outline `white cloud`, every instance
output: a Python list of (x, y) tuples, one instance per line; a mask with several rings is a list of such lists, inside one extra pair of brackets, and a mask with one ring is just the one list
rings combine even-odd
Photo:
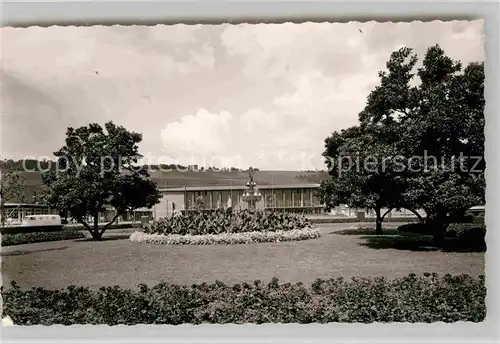
[(227, 112), (222, 112), (218, 114), (212, 114), (205, 109), (201, 109), (194, 115), (189, 115), (182, 117), (180, 121), (176, 121), (168, 124), (161, 132), (161, 138), (166, 145), (172, 145), (179, 153), (184, 154), (191, 152), (205, 154), (213, 154), (224, 150), (226, 145), (225, 139), (228, 135), (230, 131), (230, 123), (233, 117)]
[[(378, 82), (378, 71), (385, 68), (385, 63), (391, 52), (403, 46), (413, 46), (416, 41), (416, 52), (422, 54), (428, 46), (438, 43), (444, 46), (451, 55), (461, 59), (470, 60), (481, 56), (481, 49), (472, 57), (457, 47), (456, 38), (452, 33), (454, 24), (441, 22), (410, 24), (382, 24), (370, 23), (322, 24), (315, 23), (270, 25), (228, 25), (220, 37), (230, 54), (246, 58), (243, 73), (256, 82), (263, 85), (283, 78), (290, 84), (291, 90), (274, 95), (273, 105), (265, 108), (259, 107), (231, 114), (224, 113), (208, 115), (204, 112), (199, 112), (194, 116), (187, 116), (179, 123), (168, 124), (165, 131), (187, 132), (192, 128), (191, 148), (196, 151), (222, 151), (232, 155), (240, 153), (246, 158), (244, 162), (264, 168), (305, 169), (324, 167), (321, 152), (324, 148), (324, 139), (333, 131), (356, 124), (358, 114), (363, 108), (368, 94)], [(478, 41), (478, 23), (460, 30), (460, 41)], [(173, 135), (167, 138), (172, 147), (182, 146), (182, 141), (177, 142)], [(205, 135), (198, 135), (197, 128), (206, 128)], [(420, 32), (432, 32), (433, 36), (421, 37)], [(381, 43), (388, 35), (392, 38)]]
[[(154, 155), (170, 154), (169, 159), (192, 156), (212, 158), (229, 165), (245, 167), (252, 165), (265, 169), (289, 169), (323, 167), (321, 156), (324, 140), (331, 132), (354, 124), (369, 92), (377, 82), (377, 72), (385, 67), (385, 63), (391, 52), (402, 45), (413, 47), (420, 57), (428, 46), (439, 43), (447, 54), (466, 63), (484, 58), (481, 21), (470, 23), (459, 22), (403, 23), (315, 23), (270, 25), (172, 26), (52, 27), (48, 28), (2, 29), (2, 68), (9, 76), (2, 88), (7, 99), (2, 105), (6, 114), (2, 130), (4, 151), (31, 152), (35, 150), (50, 152), (62, 143), (65, 126), (112, 119), (126, 127), (144, 134), (144, 151)], [(44, 120), (49, 128), (56, 121), (61, 128), (59, 136), (53, 135), (42, 140), (34, 133), (41, 130)], [(34, 141), (16, 139), (16, 134), (22, 130)], [(37, 115), (36, 120), (28, 123), (27, 118)]]
[[(181, 121), (169, 123), (162, 132), (162, 137), (170, 152), (180, 155), (190, 154), (204, 154), (210, 157), (223, 153), (230, 156), (244, 156), (246, 164), (268, 168), (290, 169), (303, 168), (311, 169), (324, 167), (321, 157), (324, 139), (335, 128), (347, 127), (356, 123), (356, 115), (363, 107), (367, 91), (359, 90), (359, 85), (364, 86), (366, 82), (375, 82), (374, 77), (363, 83), (357, 78), (345, 79), (340, 83), (331, 78), (325, 77), (318, 71), (312, 71), (310, 75), (303, 75), (291, 81), (295, 87), (295, 91), (275, 97), (273, 109), (266, 110), (259, 108), (251, 109), (240, 114), (230, 114), (224, 111), (218, 114), (210, 113), (203, 108), (194, 115), (184, 116)], [(315, 160), (310, 163), (306, 160)], [(315, 159), (305, 158), (311, 156)]]

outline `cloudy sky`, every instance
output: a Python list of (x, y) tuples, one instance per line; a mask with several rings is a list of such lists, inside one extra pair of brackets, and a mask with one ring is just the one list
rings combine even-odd
[(183, 164), (249, 166), (275, 170), (324, 168), (321, 156), (325, 138), (333, 131), (355, 124), (369, 92), (378, 83), (377, 72), (383, 69), (391, 52), (404, 45), (412, 48), (421, 56), (428, 47), (437, 43), (452, 57), (465, 63), (484, 60), (482, 22), (435, 22), (426, 23), (315, 23), (270, 25), (124, 26), (2, 28), (2, 144), (0, 148), (3, 158), (51, 157), (54, 150), (63, 145), (66, 128), (96, 122), (103, 124), (109, 120), (143, 134), (141, 153), (158, 162), (178, 162)]

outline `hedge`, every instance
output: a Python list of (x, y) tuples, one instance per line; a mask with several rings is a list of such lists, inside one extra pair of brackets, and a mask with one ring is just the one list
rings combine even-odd
[(371, 278), (354, 278), (348, 281), (338, 278), (327, 280), (316, 280), (312, 285), (280, 283), (275, 277), (267, 286), (258, 281), (251, 284), (245, 283), (232, 286), (219, 282), (187, 286), (161, 283), (151, 288), (141, 284), (138, 289), (126, 289), (118, 286), (102, 288), (95, 290), (79, 286), (73, 286), (59, 290), (48, 290), (41, 288), (23, 290), (13, 283), (13, 288), (2, 290), (4, 306), (3, 311), (4, 316), (10, 316), (16, 325), (89, 324), (105, 324), (112, 325), (206, 323), (319, 323), (337, 322), (358, 323), (387, 322), (454, 322), (459, 321), (482, 322), (486, 315), (485, 297), (486, 290), (484, 277), (475, 278), (465, 275), (439, 277), (435, 274), (411, 275), (391, 281), (381, 277)]
[[(449, 243), (451, 244), (450, 248), (459, 249), (472, 249), (476, 251), (482, 251), (486, 250), (486, 242), (485, 238), (486, 232), (486, 226), (484, 223), (484, 218), (477, 218), (469, 223), (452, 223), (448, 225), (445, 233), (445, 237), (451, 239), (456, 239), (454, 243)], [(414, 223), (410, 224), (405, 224), (398, 227), (398, 231), (403, 232), (416, 233), (424, 235), (433, 235), (431, 227), (423, 223)]]
[(2, 227), (0, 228), (0, 232), (2, 235), (7, 234), (15, 234), (41, 232), (55, 232), (64, 230), (62, 225), (42, 226), (24, 226), (20, 225), (18, 226)]
[(184, 235), (172, 234), (168, 235), (158, 234), (150, 234), (138, 231), (134, 232), (130, 237), (130, 241), (134, 242), (156, 244), (198, 245), (223, 244), (245, 244), (271, 242), (298, 241), (317, 238), (321, 235), (317, 228), (306, 228), (286, 231), (280, 231), (264, 232), (260, 231), (240, 233), (227, 233), (217, 234), (195, 235)]
[(397, 230), (401, 232), (412, 233), (420, 234), (425, 235), (432, 235), (432, 231), (430, 227), (427, 224), (423, 223), (406, 223), (408, 224), (404, 224), (397, 227)]
[(69, 240), (74, 239), (85, 238), (85, 234), (78, 230), (74, 229), (65, 229), (65, 230), (54, 232), (32, 232), (28, 233), (6, 234), (2, 235), (1, 240), (1, 246), (8, 246), (25, 244), (50, 241)]

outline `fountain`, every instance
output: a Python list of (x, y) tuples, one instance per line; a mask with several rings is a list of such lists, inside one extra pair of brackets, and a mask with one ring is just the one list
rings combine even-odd
[(262, 195), (256, 190), (256, 184), (254, 180), (254, 174), (253, 176), (254, 171), (252, 167), (250, 167), (249, 170), (249, 179), (247, 183), (246, 184), (247, 188), (243, 195), (242, 196), (242, 200), (248, 204), (248, 209), (252, 211), (256, 210), (256, 203), (260, 201), (262, 199)]

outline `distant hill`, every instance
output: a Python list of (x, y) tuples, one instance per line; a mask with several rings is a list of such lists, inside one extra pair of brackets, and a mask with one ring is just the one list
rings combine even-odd
[[(234, 185), (244, 185), (248, 178), (248, 171), (243, 171), (235, 168), (223, 171), (213, 170), (206, 170), (200, 171), (190, 170), (186, 171), (173, 169), (167, 171), (166, 165), (162, 170), (150, 170), (151, 179), (155, 181), (159, 188), (190, 186), (211, 186)], [(303, 183), (318, 183), (329, 175), (323, 171), (262, 171), (256, 170), (255, 174), (255, 180), (258, 185), (298, 184)], [(43, 185), (40, 172), (30, 172), (24, 171), (22, 173), (24, 177), (26, 187), (25, 198), (26, 202), (30, 202)], [(7, 163), (3, 161), (0, 166), (3, 169), (7, 168), (14, 170), (23, 171), (22, 162), (13, 162)], [(35, 169), (32, 161), (30, 164), (24, 163), (30, 169)], [(46, 169), (49, 165), (46, 161), (46, 165), (39, 164)]]
[[(238, 172), (213, 172), (209, 171), (197, 172), (192, 171), (184, 172), (175, 171), (165, 172), (156, 171), (151, 174), (152, 179), (155, 180), (160, 188), (169, 187), (194, 186), (225, 185), (244, 185), (248, 178), (248, 172), (244, 171)], [(312, 171), (308, 172), (292, 171), (257, 171), (255, 174), (255, 180), (258, 185), (296, 184), (303, 183), (318, 183), (327, 177), (326, 172), (320, 172)]]

